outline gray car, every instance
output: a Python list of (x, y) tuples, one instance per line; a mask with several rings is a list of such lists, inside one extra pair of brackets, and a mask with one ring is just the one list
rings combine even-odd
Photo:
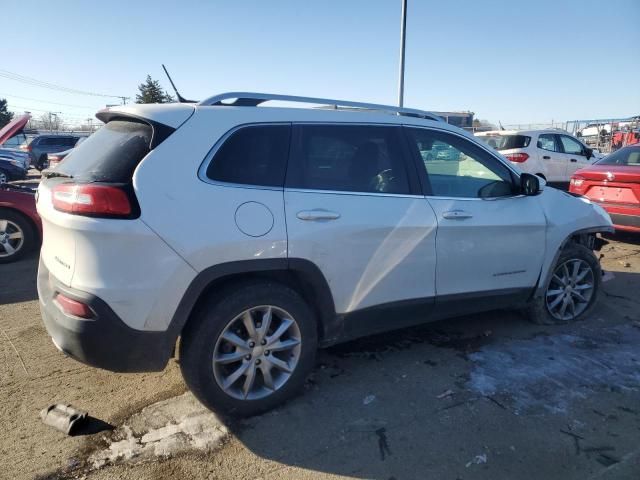
[(26, 149), (29, 153), (31, 158), (31, 165), (40, 170), (42, 170), (47, 167), (47, 154), (51, 153), (55, 153), (67, 150), (74, 147), (80, 137), (76, 135), (67, 135), (46, 134), (37, 136), (27, 145)]

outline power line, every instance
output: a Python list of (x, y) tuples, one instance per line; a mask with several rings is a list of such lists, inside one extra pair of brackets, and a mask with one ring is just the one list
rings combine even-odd
[(98, 107), (92, 107), (84, 105), (78, 105), (61, 103), (48, 101), (27, 97), (20, 96), (11, 94), (1, 93), (0, 92), (0, 96), (29, 100), (38, 102), (45, 103), (62, 106), (72, 107), (76, 108), (91, 109), (95, 110)]
[(25, 76), (1, 69), (0, 70), (0, 77), (9, 79), (30, 85), (74, 94), (112, 98), (120, 98), (125, 103), (129, 97), (117, 95), (112, 95), (87, 91), (66, 87)]

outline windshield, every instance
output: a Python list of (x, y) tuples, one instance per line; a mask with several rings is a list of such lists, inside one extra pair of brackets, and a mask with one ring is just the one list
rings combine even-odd
[(57, 169), (59, 173), (68, 175), (80, 181), (117, 182), (129, 182), (137, 165), (150, 151), (149, 147), (152, 135), (152, 127), (145, 123), (129, 120), (115, 120), (109, 122), (71, 151)]
[(530, 143), (531, 137), (523, 135), (488, 135), (486, 136), (479, 136), (478, 138), (491, 147), (497, 150), (504, 150), (520, 148), (526, 148)]
[(633, 146), (625, 147), (615, 152), (596, 162), (597, 165), (607, 165), (630, 166), (640, 166), (640, 146)]

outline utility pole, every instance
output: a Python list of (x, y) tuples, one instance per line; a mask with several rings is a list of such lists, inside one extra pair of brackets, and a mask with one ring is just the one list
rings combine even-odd
[(402, 4), (401, 25), (401, 33), (400, 54), (399, 73), (398, 96), (398, 106), (402, 109), (404, 102), (404, 81), (405, 59), (405, 50), (406, 26), (407, 0), (401, 0)]

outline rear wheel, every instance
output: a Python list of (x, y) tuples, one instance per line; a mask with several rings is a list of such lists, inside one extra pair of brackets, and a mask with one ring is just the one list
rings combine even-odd
[(0, 169), (0, 184), (3, 184), (8, 182), (9, 180), (9, 176), (4, 170)]
[(601, 270), (598, 260), (592, 251), (581, 245), (572, 243), (563, 250), (556, 264), (551, 278), (547, 285), (543, 296), (532, 301), (527, 310), (528, 318), (535, 323), (542, 324), (559, 324), (568, 323), (582, 319), (591, 311), (597, 300), (601, 285)]
[(23, 257), (33, 246), (35, 242), (35, 234), (33, 229), (28, 220), (22, 214), (6, 209), (0, 209), (0, 263), (7, 263), (15, 261)]
[(46, 154), (44, 154), (40, 156), (36, 165), (37, 170), (41, 171), (47, 168), (48, 166), (48, 158)]
[(183, 377), (195, 396), (205, 405), (212, 410), (237, 416), (249, 416), (269, 410), (293, 396), (303, 385), (306, 377), (313, 367), (317, 345), (316, 323), (312, 311), (300, 296), (290, 288), (272, 282), (261, 282), (241, 285), (210, 299), (199, 311), (184, 331), (181, 339), (180, 362)]

